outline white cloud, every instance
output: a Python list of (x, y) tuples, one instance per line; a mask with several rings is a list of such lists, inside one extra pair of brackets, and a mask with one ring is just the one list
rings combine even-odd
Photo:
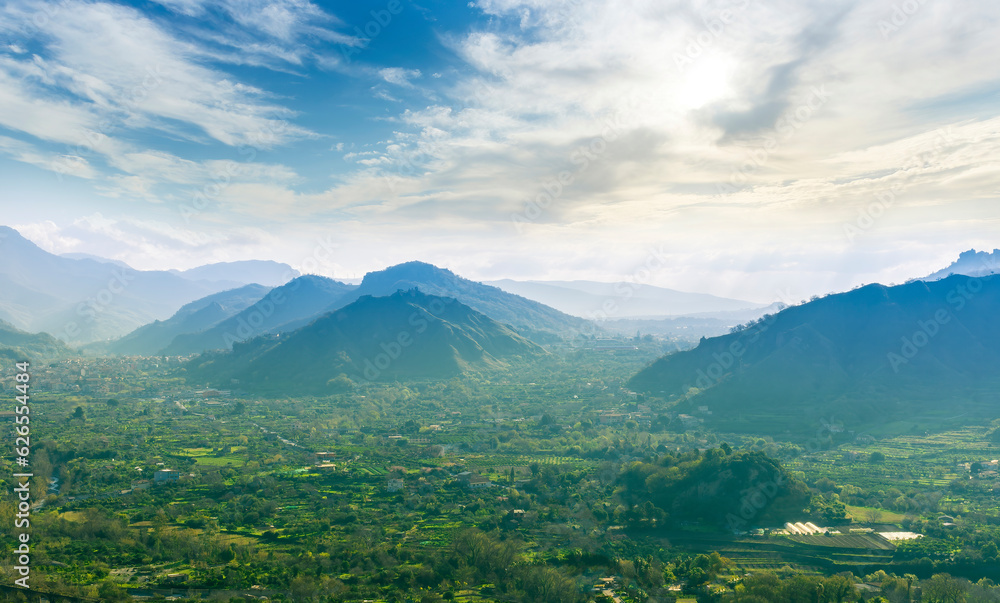
[(398, 68), (384, 68), (379, 70), (379, 74), (386, 82), (400, 86), (410, 88), (414, 87), (412, 80), (422, 77), (420, 69), (406, 69)]

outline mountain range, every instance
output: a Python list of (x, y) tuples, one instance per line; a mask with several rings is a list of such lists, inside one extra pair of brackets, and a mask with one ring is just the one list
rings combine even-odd
[(780, 426), (793, 431), (818, 422), (820, 416), (834, 415), (853, 426), (905, 417), (944, 417), (996, 408), (1000, 401), (996, 387), (1000, 380), (996, 368), (1000, 362), (1000, 323), (995, 312), (1000, 305), (1000, 276), (973, 277), (956, 275), (935, 282), (917, 281), (898, 286), (871, 285), (844, 293), (832, 295), (767, 316), (739, 332), (704, 340), (694, 349), (663, 357), (632, 377), (629, 387), (677, 403), (676, 412), (699, 414), (707, 421), (734, 430)]
[[(399, 291), (417, 289), (423, 293), (456, 299), (496, 321), (510, 325), (517, 332), (535, 341), (556, 341), (582, 333), (601, 332), (592, 323), (497, 288), (459, 277), (450, 271), (422, 262), (409, 262), (367, 274), (360, 285), (350, 285), (321, 276), (309, 275), (299, 277), (282, 286), (272, 289), (255, 302), (241, 307), (231, 302), (228, 307), (234, 311), (228, 313), (215, 305), (222, 296), (242, 295), (245, 289), (217, 294), (189, 304), (169, 320), (143, 327), (109, 346), (116, 353), (183, 355), (199, 353), (209, 350), (231, 349), (234, 343), (260, 335), (291, 332), (366, 296), (379, 297), (390, 296)], [(214, 323), (208, 324), (207, 315), (218, 318)], [(206, 308), (194, 316), (192, 310)]]
[(231, 349), (235, 342), (249, 339), (258, 335), (291, 331), (317, 318), (326, 312), (331, 305), (356, 288), (326, 277), (305, 274), (283, 285), (270, 290), (267, 294), (233, 314), (199, 331), (179, 334), (166, 346), (159, 351), (166, 355), (184, 355), (219, 349)]
[(209, 275), (227, 276), (223, 281), (195, 280), (173, 272), (135, 270), (119, 262), (88, 257), (63, 257), (46, 252), (11, 228), (0, 226), (0, 319), (8, 322), (17, 328), (32, 332), (46, 332), (68, 343), (79, 344), (116, 338), (152, 321), (167, 319), (185, 304), (244, 283), (233, 281), (231, 277), (244, 274), (241, 263), (207, 271)]
[(363, 296), (342, 308), (327, 314), (292, 333), (259, 337), (234, 345), (231, 352), (209, 352), (190, 361), (186, 369), (190, 381), (227, 385), (235, 380), (243, 387), (256, 390), (307, 393), (333, 393), (360, 381), (379, 381), (399, 379), (441, 379), (472, 371), (490, 371), (546, 356), (546, 352), (508, 327), (454, 299), (425, 294), (413, 289), (381, 297)]
[(182, 335), (199, 333), (220, 323), (244, 310), (259, 301), (271, 290), (267, 287), (256, 284), (250, 284), (242, 287), (213, 294), (182, 306), (173, 316), (164, 321), (157, 321), (143, 326), (106, 346), (109, 352), (124, 355), (154, 355), (168, 346), (178, 337)]
[(512, 294), (497, 287), (463, 278), (446, 269), (442, 269), (424, 262), (412, 261), (369, 273), (364, 278), (358, 288), (337, 302), (331, 309), (337, 309), (365, 295), (378, 296), (391, 295), (397, 291), (418, 288), (425, 294), (454, 298), (461, 302), (499, 322), (510, 325), (522, 335), (540, 342), (552, 342), (560, 340), (563, 336), (595, 332), (595, 324), (577, 317), (571, 316), (547, 305), (520, 295)]
[(609, 283), (582, 280), (568, 281), (520, 281), (505, 279), (486, 283), (511, 293), (535, 300), (574, 316), (600, 320), (607, 319), (646, 318), (740, 311), (761, 308), (765, 305), (748, 301), (718, 297), (713, 295), (685, 292), (648, 285), (625, 282)]

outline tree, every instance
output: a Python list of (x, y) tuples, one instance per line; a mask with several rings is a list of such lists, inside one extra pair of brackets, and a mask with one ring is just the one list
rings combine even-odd
[(98, 594), (101, 600), (113, 602), (120, 601), (126, 601), (130, 599), (127, 593), (111, 580), (111, 579), (103, 581), (98, 589)]
[(955, 578), (948, 574), (943, 573), (934, 575), (930, 580), (923, 581), (921, 584), (923, 588), (923, 600), (927, 603), (963, 603), (966, 599), (965, 594), (968, 589), (969, 583), (965, 581)]
[(74, 411), (72, 418), (76, 419), (85, 420), (85, 412), (82, 406), (77, 406)]

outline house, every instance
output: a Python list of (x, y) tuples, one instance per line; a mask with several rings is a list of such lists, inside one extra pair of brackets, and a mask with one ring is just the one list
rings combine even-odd
[(599, 416), (599, 420), (601, 424), (609, 425), (610, 424), (619, 424), (623, 423), (627, 420), (627, 416), (620, 413), (603, 413)]
[(161, 469), (156, 472), (154, 476), (154, 482), (158, 484), (178, 481), (180, 477), (180, 472), (172, 469)]
[(400, 491), (404, 489), (404, 481), (401, 479), (389, 479), (386, 488), (388, 492), (396, 492)]
[(479, 475), (475, 475), (470, 477), (467, 483), (467, 487), (470, 489), (479, 489), (491, 487), (493, 485), (488, 478)]
[(491, 487), (493, 485), (488, 478), (468, 471), (456, 474), (455, 478), (467, 488), (470, 489), (479, 489)]

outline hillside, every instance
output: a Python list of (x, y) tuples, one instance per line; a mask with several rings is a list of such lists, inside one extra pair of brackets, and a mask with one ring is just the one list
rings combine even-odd
[(564, 313), (538, 302), (504, 291), (499, 288), (460, 277), (449, 271), (426, 263), (414, 261), (401, 264), (367, 274), (358, 288), (338, 301), (330, 310), (341, 308), (365, 295), (378, 297), (392, 295), (397, 291), (417, 288), (425, 294), (453, 298), (499, 322), (509, 325), (526, 337), (542, 342), (555, 341), (563, 337), (571, 337), (580, 333), (594, 333), (596, 328), (593, 323)]
[(0, 320), (5, 320), (18, 328), (32, 332), (44, 331), (62, 340), (77, 344), (119, 337), (154, 320), (168, 318), (184, 304), (230, 287), (209, 281), (193, 281), (168, 272), (135, 270), (118, 264), (86, 258), (77, 259), (59, 256), (46, 252), (11, 228), (0, 226)]
[(4, 321), (0, 321), (0, 356), (14, 362), (22, 360), (34, 360), (67, 357), (76, 353), (60, 341), (45, 333), (34, 334), (23, 331)]
[(335, 301), (355, 288), (322, 276), (304, 275), (273, 289), (265, 296), (236, 314), (228, 317), (199, 332), (177, 335), (161, 352), (167, 355), (183, 355), (199, 353), (209, 350), (219, 350), (230, 349), (234, 342), (246, 340), (262, 334), (292, 331), (304, 322), (310, 322)]
[(698, 407), (708, 407), (711, 414), (700, 415), (707, 423), (734, 429), (798, 430), (815, 428), (821, 417), (834, 416), (853, 430), (878, 419), (883, 422), (899, 417), (930, 421), (968, 413), (994, 412), (1000, 402), (993, 388), (998, 381), (995, 368), (1000, 360), (1000, 325), (995, 308), (1000, 307), (1000, 277), (975, 278), (955, 276), (936, 282), (916, 282), (894, 287), (872, 285), (787, 309), (742, 331), (702, 341), (696, 349), (665, 356), (631, 378), (630, 387), (670, 400), (681, 400), (675, 411), (698, 414)]
[(411, 290), (384, 297), (366, 296), (292, 333), (275, 337), (263, 337), (235, 346), (231, 353), (209, 353), (188, 364), (189, 381), (228, 384), (233, 378), (249, 389), (291, 392), (326, 392), (348, 385), (343, 376), (355, 382), (399, 379), (443, 379), (471, 371), (503, 369), (514, 363), (544, 356), (546, 352), (507, 327), (457, 301)]
[(205, 297), (185, 305), (170, 318), (164, 321), (157, 321), (141, 327), (109, 345), (108, 350), (114, 353), (125, 355), (154, 355), (167, 346), (179, 335), (197, 333), (211, 327), (224, 320), (233, 316), (261, 299), (270, 291), (269, 287), (252, 284), (240, 288), (222, 292)]

